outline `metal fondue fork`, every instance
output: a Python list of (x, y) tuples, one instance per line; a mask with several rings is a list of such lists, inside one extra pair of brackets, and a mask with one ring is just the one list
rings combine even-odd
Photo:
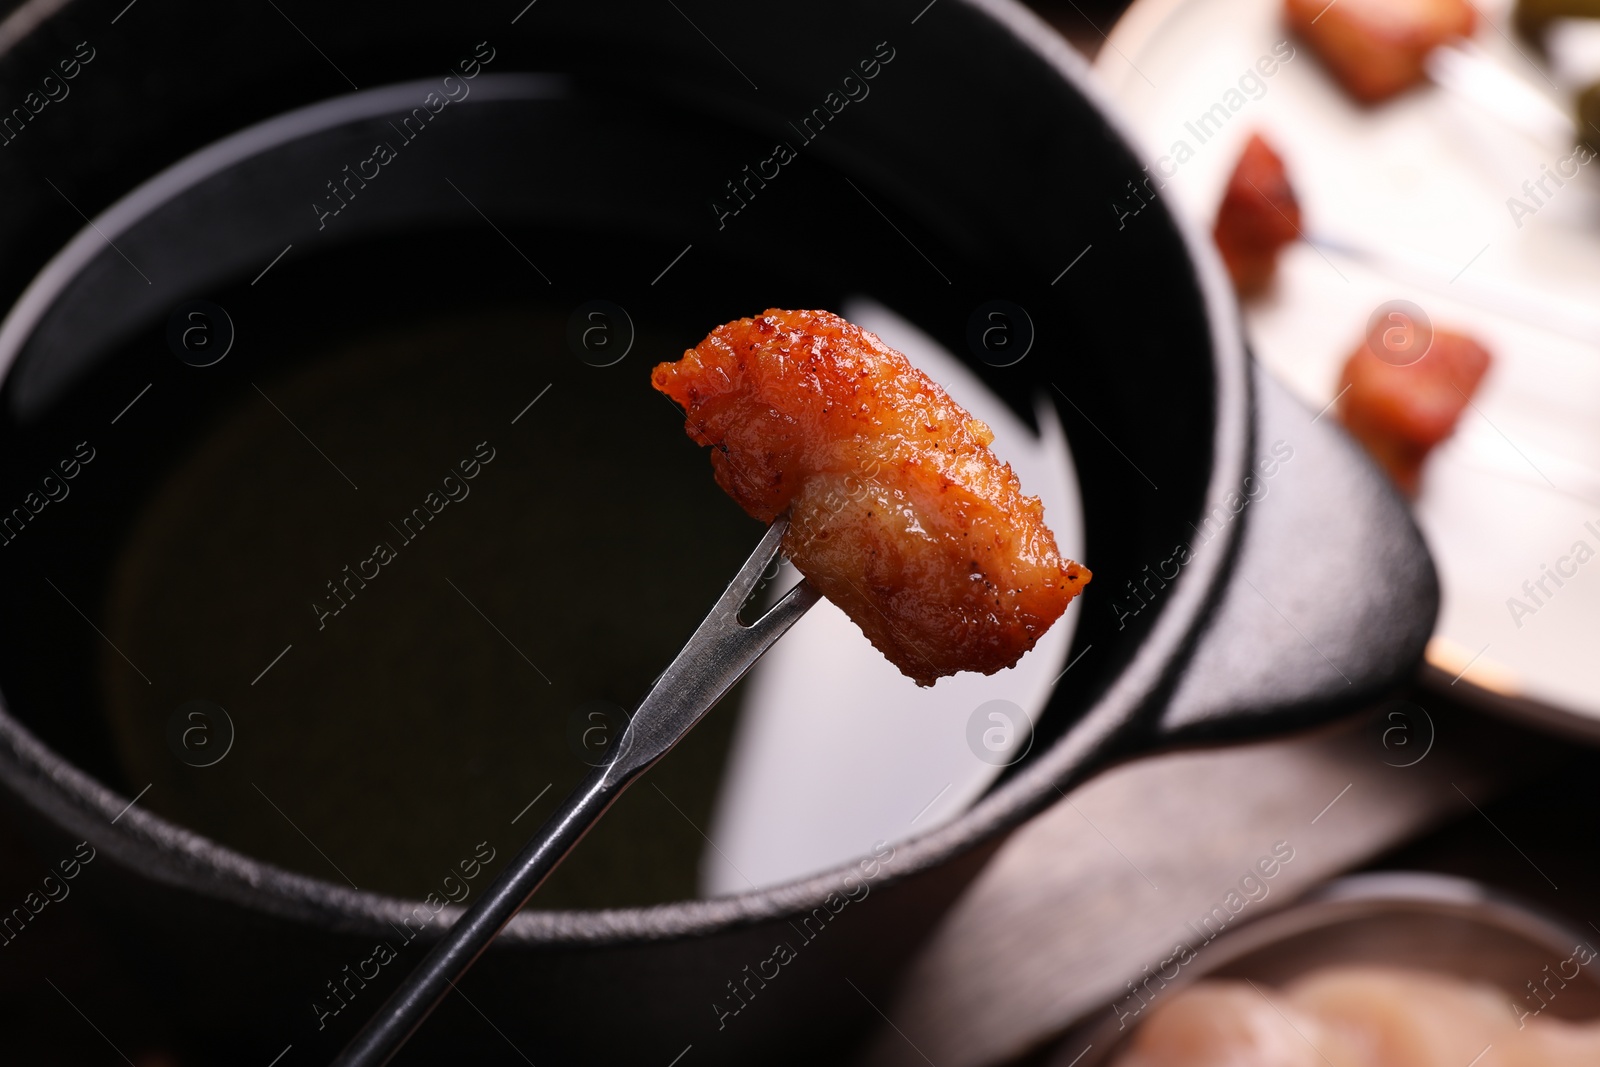
[(757, 547), (675, 659), (650, 687), (609, 757), (576, 788), (380, 1008), (334, 1062), (334, 1067), (379, 1067), (390, 1060), (549, 875), (628, 786), (675, 745), (821, 596), (803, 579), (756, 622), (745, 626), (737, 616), (775, 555), (789, 522), (786, 514), (773, 522)]

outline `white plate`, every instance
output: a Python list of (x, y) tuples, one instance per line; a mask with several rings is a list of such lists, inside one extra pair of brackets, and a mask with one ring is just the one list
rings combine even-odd
[[(1534, 203), (1522, 186), (1571, 154), (1560, 142), (1539, 141), (1443, 89), (1427, 84), (1377, 107), (1357, 105), (1281, 21), (1281, 0), (1138, 0), (1112, 32), (1095, 65), (1151, 158), (1174, 156), (1161, 197), (1210, 228), (1223, 188), (1250, 131), (1258, 129), (1285, 159), (1311, 238), (1286, 248), (1273, 291), (1243, 308), (1248, 336), (1256, 356), (1316, 411), (1334, 400), (1340, 370), (1377, 305), (1398, 297), (1421, 305), (1436, 326), (1460, 329), (1481, 339), (1496, 359), (1454, 436), (1430, 458), (1415, 511), (1439, 570), (1445, 595), (1428, 661), (1451, 678), (1514, 698), (1547, 722), (1600, 734), (1600, 184), (1600, 159)], [(1509, 2), (1479, 3), (1483, 18), (1471, 47), (1567, 108), (1509, 26)], [(1286, 40), (1295, 53), (1270, 76), (1239, 84), (1244, 72)], [(1191, 125), (1219, 102), (1227, 117), (1202, 144)], [(1174, 154), (1180, 140), (1193, 152), (1179, 165)], [(1512, 212), (1512, 196), (1537, 210)], [(1558, 567), (1570, 573), (1558, 582), (1545, 571)]]

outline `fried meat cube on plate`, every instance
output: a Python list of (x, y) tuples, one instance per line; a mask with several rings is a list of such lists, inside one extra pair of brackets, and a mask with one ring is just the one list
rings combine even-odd
[(1470, 36), (1476, 26), (1476, 12), (1469, 0), (1332, 0), (1286, 0), (1286, 17), (1291, 28), (1309, 44), (1351, 96), (1364, 103), (1376, 103), (1393, 96), (1425, 79), (1425, 58), (1432, 49), (1452, 39)]
[(1398, 362), (1378, 356), (1367, 340), (1347, 359), (1340, 382), (1339, 414), (1344, 424), (1388, 472), (1399, 487), (1408, 495), (1417, 495), (1423, 462), (1430, 450), (1449, 436), (1491, 365), (1491, 356), (1481, 344), (1464, 334), (1435, 330), (1424, 355), (1414, 362)]
[(1263, 290), (1271, 279), (1279, 250), (1300, 235), (1301, 212), (1282, 159), (1259, 134), (1252, 134), (1228, 182), (1212, 234), (1240, 297), (1253, 295)]

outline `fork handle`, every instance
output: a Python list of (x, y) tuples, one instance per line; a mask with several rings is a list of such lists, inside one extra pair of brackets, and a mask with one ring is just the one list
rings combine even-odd
[(430, 1014), (564, 858), (644, 768), (617, 773), (609, 763), (596, 768), (565, 800), (478, 899), (449, 929), (336, 1059), (333, 1067), (380, 1067), (388, 1062)]
[(761, 575), (777, 553), (789, 523), (787, 513), (773, 522), (756, 548), (681, 652), (654, 682), (603, 765), (592, 771), (407, 977), (334, 1062), (333, 1067), (381, 1067), (392, 1058), (562, 860), (631, 783), (672, 748), (821, 596), (814, 586), (803, 580), (793, 587), (761, 618), (746, 626), (737, 615), (753, 593)]

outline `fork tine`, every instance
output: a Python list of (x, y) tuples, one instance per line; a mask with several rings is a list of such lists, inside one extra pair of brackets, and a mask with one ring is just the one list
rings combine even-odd
[(780, 544), (789, 524), (789, 517), (786, 511), (774, 520), (755, 549), (744, 563), (719, 600), (717, 606), (717, 613), (738, 612), (754, 593), (765, 570), (779, 551)]
[(821, 592), (807, 580), (803, 579), (787, 591), (774, 606), (761, 617), (746, 627), (759, 642), (763, 650), (785, 632), (821, 598)]

